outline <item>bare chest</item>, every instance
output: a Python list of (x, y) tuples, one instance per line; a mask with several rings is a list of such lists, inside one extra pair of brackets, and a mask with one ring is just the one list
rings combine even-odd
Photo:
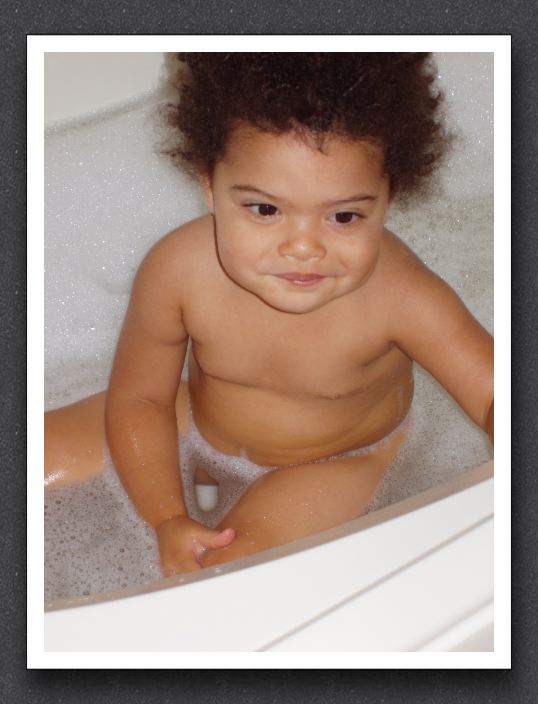
[(308, 316), (282, 314), (272, 311), (256, 313), (247, 306), (230, 305), (199, 312), (190, 316), (189, 332), (193, 343), (193, 353), (200, 368), (204, 374), (238, 385), (254, 388), (258, 387), (296, 396), (315, 396), (335, 398), (371, 388), (382, 381), (400, 361), (401, 353), (393, 347), (366, 316), (352, 320), (334, 314), (338, 311), (318, 311), (318, 315)]

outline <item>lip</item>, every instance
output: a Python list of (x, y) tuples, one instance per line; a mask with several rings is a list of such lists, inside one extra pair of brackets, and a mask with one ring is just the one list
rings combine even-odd
[(304, 287), (313, 286), (318, 283), (326, 277), (318, 274), (312, 274), (296, 272), (288, 272), (283, 274), (278, 274), (277, 277), (285, 280), (292, 284), (297, 286)]

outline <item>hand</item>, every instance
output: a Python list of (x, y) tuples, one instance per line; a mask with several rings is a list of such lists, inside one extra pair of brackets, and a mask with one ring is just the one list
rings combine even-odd
[(156, 529), (160, 555), (161, 566), (165, 576), (186, 572), (194, 571), (202, 568), (200, 560), (207, 550), (216, 549), (228, 546), (235, 538), (235, 532), (231, 527), (219, 532), (209, 529), (185, 515), (179, 515), (172, 518), (159, 525)]

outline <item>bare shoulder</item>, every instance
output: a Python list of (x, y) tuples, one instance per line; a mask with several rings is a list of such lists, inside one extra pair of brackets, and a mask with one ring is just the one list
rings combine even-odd
[(161, 286), (172, 285), (176, 288), (182, 281), (186, 281), (194, 270), (199, 270), (199, 266), (207, 266), (212, 258), (210, 252), (214, 251), (213, 230), (213, 223), (210, 215), (203, 215), (176, 228), (157, 241), (148, 252), (141, 264), (137, 275), (138, 279), (158, 278)]
[(378, 266), (379, 270), (378, 275), (379, 283), (383, 288), (384, 296), (388, 296), (387, 302), (399, 317), (404, 308), (408, 310), (413, 308), (419, 302), (426, 303), (429, 296), (445, 298), (456, 295), (445, 281), (425, 265), (417, 255), (398, 237), (387, 229), (384, 234)]
[(423, 263), (420, 259), (402, 240), (389, 230), (385, 230), (383, 237), (379, 261), (380, 272), (385, 276), (397, 277), (398, 283), (405, 284), (408, 279), (411, 284), (414, 276), (419, 275), (426, 276), (430, 275), (435, 276)]
[(422, 263), (418, 257), (392, 233), (386, 233), (380, 258), (380, 281), (384, 286), (378, 288), (385, 300), (390, 321), (390, 337), (409, 358), (416, 361), (424, 368), (443, 386), (478, 425), (485, 428), (493, 396), (493, 341), (491, 336), (472, 315), (458, 295), (449, 285)]
[(379, 289), (382, 293), (389, 323), (389, 334), (391, 339), (413, 358), (419, 360), (422, 356), (422, 348), (428, 347), (433, 350), (431, 342), (426, 343), (426, 338), (436, 337), (441, 341), (464, 330), (471, 335), (483, 333), (481, 327), (469, 312), (460, 298), (448, 283), (426, 266), (414, 252), (394, 234), (387, 231), (383, 241), (379, 265)]
[(174, 229), (157, 241), (149, 251), (146, 258), (157, 258), (175, 265), (179, 260), (183, 261), (200, 255), (211, 246), (213, 235), (212, 217), (208, 214), (185, 223)]

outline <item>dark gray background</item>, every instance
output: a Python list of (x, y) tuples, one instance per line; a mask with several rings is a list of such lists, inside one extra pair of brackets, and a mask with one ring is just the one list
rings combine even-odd
[[(425, 702), (536, 702), (538, 691), (536, 633), (537, 424), (534, 409), (538, 365), (535, 341), (537, 322), (538, 276), (536, 195), (538, 143), (536, 30), (538, 14), (531, 1), (510, 2), (466, 0), (449, 2), (318, 0), (188, 0), (172, 2), (124, 1), (50, 2), (6, 2), (2, 9), (0, 139), (2, 230), (0, 315), (3, 357), (0, 367), (1, 409), (2, 500), (1, 643), (0, 699), (6, 702), (128, 702), (219, 703), (270, 702)], [(512, 34), (513, 126), (512, 258), (513, 432), (513, 650), (511, 670), (408, 671), (264, 671), (26, 671), (26, 606), (25, 449), (26, 253), (26, 196), (26, 34), (241, 34)]]

